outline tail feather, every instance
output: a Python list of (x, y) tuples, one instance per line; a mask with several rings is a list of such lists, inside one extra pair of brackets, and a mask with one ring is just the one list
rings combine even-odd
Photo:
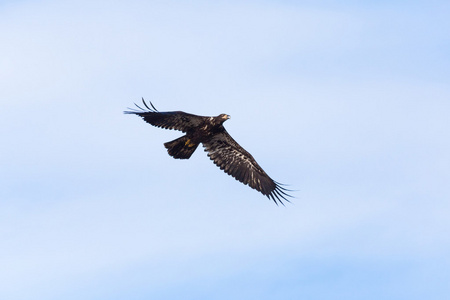
[(198, 143), (194, 143), (186, 136), (182, 136), (182, 137), (166, 143), (164, 145), (167, 149), (169, 155), (177, 159), (189, 159), (199, 145)]

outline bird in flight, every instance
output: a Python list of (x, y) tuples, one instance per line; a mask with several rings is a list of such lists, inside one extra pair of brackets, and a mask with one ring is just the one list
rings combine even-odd
[(249, 152), (240, 146), (228, 133), (222, 124), (231, 117), (226, 114), (221, 114), (215, 117), (200, 116), (179, 111), (163, 112), (159, 112), (150, 101), (150, 106), (142, 99), (144, 109), (135, 103), (136, 109), (131, 109), (123, 113), (128, 114), (134, 114), (140, 116), (148, 123), (157, 127), (182, 131), (185, 135), (172, 141), (165, 143), (164, 145), (168, 152), (168, 154), (176, 159), (189, 159), (201, 142), (212, 161), (222, 170), (244, 184), (262, 193), (277, 204), (280, 203), (284, 205), (282, 200), (290, 202), (287, 198), (292, 196), (287, 194), (288, 190), (279, 183), (270, 178), (266, 173), (258, 164)]

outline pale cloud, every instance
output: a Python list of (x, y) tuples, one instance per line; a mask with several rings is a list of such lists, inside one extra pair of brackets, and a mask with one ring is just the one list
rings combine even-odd
[[(356, 280), (367, 290), (389, 289), (384, 298), (404, 293), (405, 288), (424, 281), (420, 274), (436, 274), (434, 282), (414, 291), (416, 296), (432, 290), (447, 291), (441, 280), (446, 273), (436, 265), (437, 260), (447, 267), (448, 229), (449, 134), (448, 129), (449, 92), (443, 50), (448, 39), (438, 24), (445, 24), (439, 5), (423, 10), (385, 5), (370, 7), (303, 4), (196, 2), (191, 5), (176, 2), (131, 2), (117, 5), (100, 1), (74, 2), (23, 2), (2, 8), (0, 37), (7, 42), (1, 51), (0, 132), (3, 142), (0, 177), (5, 186), (0, 192), (1, 276), (1, 297), (11, 299), (84, 299), (157, 297), (180, 298), (175, 291), (210, 299), (216, 290), (236, 297), (277, 299), (319, 293), (327, 286), (338, 295), (362, 292), (352, 283)], [(203, 115), (229, 113), (233, 117), (225, 125), (234, 138), (250, 152), (272, 177), (295, 188), (293, 203), (281, 208), (216, 168), (200, 148), (189, 161), (175, 161), (167, 155), (162, 143), (178, 137), (180, 133), (155, 129), (138, 118), (121, 114), (142, 96), (151, 99), (159, 110), (182, 110)], [(423, 26), (415, 22), (417, 15), (427, 19)], [(364, 275), (360, 280), (344, 270)], [(390, 275), (390, 283), (376, 280)]]

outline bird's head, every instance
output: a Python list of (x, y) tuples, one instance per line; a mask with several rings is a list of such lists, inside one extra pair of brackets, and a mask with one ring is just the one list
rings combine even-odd
[(226, 114), (221, 114), (218, 116), (219, 120), (223, 121), (222, 122), (222, 123), (231, 118), (231, 116)]

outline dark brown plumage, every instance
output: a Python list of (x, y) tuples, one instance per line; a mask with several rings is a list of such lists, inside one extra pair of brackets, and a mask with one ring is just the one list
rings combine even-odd
[(159, 112), (150, 101), (151, 107), (142, 99), (145, 109), (135, 104), (139, 110), (133, 109), (123, 112), (127, 114), (135, 114), (143, 118), (148, 123), (159, 128), (179, 130), (186, 133), (184, 136), (164, 144), (169, 154), (176, 159), (189, 159), (200, 143), (202, 143), (211, 160), (221, 169), (239, 181), (262, 193), (277, 204), (279, 203), (283, 204), (282, 199), (288, 201), (287, 197), (292, 197), (286, 193), (288, 190), (282, 187), (281, 184), (271, 179), (257, 163), (250, 153), (241, 147), (227, 132), (222, 124), (231, 117), (223, 113), (216, 117), (207, 117), (190, 114), (181, 111), (165, 112)]

